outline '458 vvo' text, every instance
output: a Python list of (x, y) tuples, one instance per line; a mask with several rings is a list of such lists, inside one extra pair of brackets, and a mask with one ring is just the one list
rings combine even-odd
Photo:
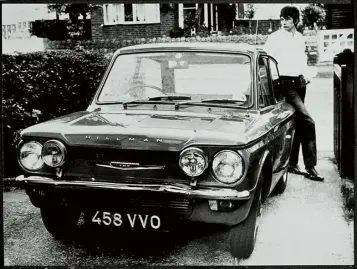
[(100, 225), (102, 224), (106, 226), (118, 226), (116, 227), (124, 226), (128, 226), (128, 225), (132, 228), (146, 228), (159, 229), (161, 226), (161, 221), (159, 217), (155, 215), (149, 216), (150, 215), (132, 214), (124, 214), (107, 212), (103, 212), (97, 211), (93, 217), (92, 222)]

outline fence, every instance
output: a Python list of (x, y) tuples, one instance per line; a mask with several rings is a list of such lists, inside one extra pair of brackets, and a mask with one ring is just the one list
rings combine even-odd
[(318, 34), (318, 39), (319, 45), (318, 43), (319, 53), (319, 62), (332, 62), (335, 55), (341, 52), (345, 49), (349, 49), (354, 52), (354, 29), (335, 29), (333, 30), (320, 30)]
[(342, 178), (354, 178), (354, 165), (356, 158), (354, 150), (356, 146), (355, 139), (355, 128), (354, 123), (356, 115), (354, 113), (354, 83), (353, 79), (354, 73), (354, 53), (349, 50), (344, 50), (344, 52), (337, 54), (334, 59), (334, 136), (334, 152), (339, 172)]
[(21, 53), (28, 53), (32, 52), (45, 51), (44, 39), (42, 38), (32, 37), (30, 38), (22, 38), (6, 39), (2, 39), (3, 44), (2, 45), (2, 54), (13, 54), (18, 52)]

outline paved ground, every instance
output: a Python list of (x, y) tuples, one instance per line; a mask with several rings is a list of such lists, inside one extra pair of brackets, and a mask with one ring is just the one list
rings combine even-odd
[[(341, 181), (333, 163), (332, 142), (332, 79), (314, 79), (309, 86), (306, 99), (306, 104), (316, 122), (319, 154), (318, 169), (326, 179), (324, 183), (310, 181), (302, 177), (290, 174), (288, 186), (284, 194), (269, 198), (263, 208), (261, 222), (255, 250), (249, 259), (237, 261), (239, 265), (354, 265), (353, 238), (353, 222), (348, 222), (344, 219), (340, 189)], [(4, 247), (5, 265), (73, 266), (100, 265), (232, 265), (236, 264), (226, 248), (228, 231), (220, 229), (204, 229), (203, 227), (183, 228), (181, 234), (188, 234), (176, 236), (170, 235), (158, 238), (144, 239), (137, 235), (114, 235), (98, 234), (95, 239), (84, 232), (75, 242), (62, 242), (54, 240), (46, 231), (40, 219), (39, 209), (33, 207), (24, 192), (19, 190), (4, 193)]]

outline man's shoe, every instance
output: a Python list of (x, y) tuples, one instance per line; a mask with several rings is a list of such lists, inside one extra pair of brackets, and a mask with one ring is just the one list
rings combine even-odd
[(307, 174), (303, 172), (297, 164), (295, 165), (289, 165), (288, 170), (288, 172), (301, 175), (305, 175)]
[(319, 181), (324, 181), (324, 177), (323, 177), (320, 175), (318, 173), (315, 169), (314, 167), (310, 168), (306, 168), (306, 177), (312, 180)]

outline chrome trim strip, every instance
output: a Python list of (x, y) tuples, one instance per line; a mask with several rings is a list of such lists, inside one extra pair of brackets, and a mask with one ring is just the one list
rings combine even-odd
[(31, 176), (26, 178), (22, 175), (15, 178), (16, 182), (41, 184), (46, 185), (51, 185), (57, 187), (66, 187), (71, 188), (82, 187), (86, 187), (90, 189), (98, 189), (134, 191), (145, 191), (170, 193), (186, 195), (190, 198), (203, 198), (213, 200), (246, 200), (250, 199), (250, 192), (246, 190), (240, 192), (233, 189), (214, 188), (200, 189), (191, 189), (190, 186), (182, 184), (172, 184), (168, 185), (162, 184), (133, 184), (104, 182), (86, 181), (71, 181), (55, 180), (49, 177)]
[(130, 171), (131, 170), (162, 170), (166, 167), (164, 165), (160, 166), (147, 166), (129, 167), (117, 167), (109, 165), (100, 164), (96, 164), (96, 166), (107, 168), (113, 169)]

